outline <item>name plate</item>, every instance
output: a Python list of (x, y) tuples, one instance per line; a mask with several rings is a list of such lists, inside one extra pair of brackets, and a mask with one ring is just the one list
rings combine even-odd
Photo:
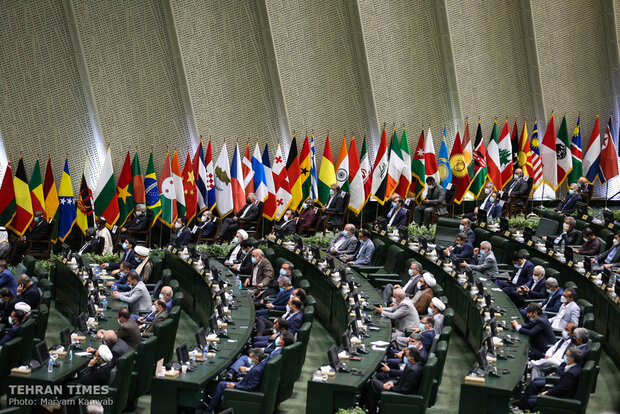
[(424, 249), (420, 249), (419, 252), (420, 255), (425, 255), (425, 251)]
[(317, 260), (313, 258), (311, 262), (312, 265), (316, 265), (317, 261)]
[(616, 299), (615, 297), (614, 301), (616, 304), (620, 304), (620, 296), (616, 296)]
[(202, 269), (201, 269), (200, 273), (202, 276), (206, 276), (206, 272), (204, 268)]
[(452, 277), (456, 277), (457, 273), (456, 271), (452, 271), (451, 274)]
[(296, 250), (295, 248), (295, 254), (299, 255), (301, 251), (300, 250), (298, 247)]
[(483, 222), (478, 225), (483, 228), (486, 227), (486, 222)]
[(572, 262), (574, 261), (568, 261), (567, 265), (570, 267), (572, 267), (574, 263)]
[(584, 220), (588, 220), (589, 216), (587, 214), (583, 214), (585, 215), (582, 215), (581, 219)]
[(336, 285), (336, 286), (339, 290), (342, 286), (342, 283), (340, 282), (339, 281)]
[(404, 246), (405, 244), (406, 246), (407, 241), (406, 239), (402, 239), (400, 242), (400, 244)]
[(282, 243), (282, 240), (280, 239), (279, 239), (275, 242), (279, 245), (283, 244)]
[(62, 261), (63, 264), (66, 264), (67, 262), (67, 258), (63, 258)]
[(463, 288), (466, 289), (470, 286), (468, 284), (466, 281), (463, 285)]
[(528, 242), (527, 240), (527, 246), (530, 247), (534, 244), (533, 243), (530, 239)]
[(552, 250), (551, 250), (547, 252), (547, 255), (552, 257), (554, 255), (554, 251)]
[(178, 249), (177, 248), (173, 248), (172, 253), (173, 254), (177, 255), (176, 254), (178, 253)]
[(606, 284), (602, 284), (600, 288), (601, 288), (601, 290), (605, 291), (607, 288)]
[(208, 285), (211, 289), (212, 285), (212, 281), (210, 279), (208, 282)]
[(386, 232), (385, 230), (381, 230), (380, 234), (381, 236), (385, 236)]
[(442, 264), (441, 260), (438, 259), (436, 262), (436, 265), (441, 266), (441, 262)]
[[(480, 308), (480, 312), (479, 310), (480, 315), (483, 315), (484, 313), (484, 308)], [(483, 326), (483, 329), (486, 328), (486, 322)]]
[(612, 223), (608, 223), (607, 228), (612, 229), (613, 229), (614, 225), (613, 221)]
[(191, 258), (188, 258), (187, 263), (190, 265), (192, 265), (193, 262)]
[(331, 269), (327, 269), (325, 272), (326, 275), (329, 276), (331, 275)]
[(589, 279), (593, 278), (592, 277), (592, 274), (590, 272), (586, 272), (585, 277)]
[(509, 232), (511, 231), (505, 231), (504, 234), (505, 237), (509, 237), (511, 233)]

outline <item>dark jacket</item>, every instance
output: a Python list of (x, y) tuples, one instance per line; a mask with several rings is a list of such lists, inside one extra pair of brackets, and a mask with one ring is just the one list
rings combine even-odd
[(215, 221), (211, 220), (209, 221), (200, 223), (199, 227), (201, 231), (201, 237), (206, 238), (210, 238), (215, 236), (215, 233), (217, 229), (217, 224)]
[[(606, 259), (609, 254), (616, 246), (611, 245), (613, 246), (596, 257), (596, 260), (599, 264), (600, 265), (604, 264)], [(617, 250), (610, 263), (614, 265), (620, 264), (620, 246), (618, 246)]]
[(390, 391), (391, 391), (403, 394), (412, 394), (418, 391), (421, 382), (423, 369), (423, 364), (420, 362), (416, 362), (415, 364), (409, 365), (405, 368), (402, 374), (394, 386)]
[(21, 326), (21, 325), (22, 324), (11, 327), (4, 336), (0, 340), (0, 346), (4, 345), (6, 343), (17, 337), (18, 331)]
[(589, 239), (584, 242), (578, 252), (578, 253), (582, 255), (591, 256), (598, 255), (600, 251), (601, 244), (599, 239), (596, 237), (593, 239)]
[(544, 353), (546, 352), (548, 346), (553, 344), (556, 340), (553, 330), (546, 315), (544, 313), (533, 321), (529, 321), (521, 326), (520, 333), (527, 335), (530, 339), (530, 344), (532, 348)]
[(573, 213), (576, 209), (575, 205), (579, 201), (581, 201), (581, 197), (579, 194), (575, 194), (571, 195), (567, 193), (562, 201), (558, 205), (557, 210), (562, 213), (569, 214)]
[[(522, 286), (526, 284), (532, 280), (532, 276), (534, 268), (534, 264), (528, 260), (525, 260), (524, 264), (520, 269), (521, 270), (516, 283), (513, 285), (517, 286)], [(515, 269), (515, 271), (510, 277), (511, 282), (514, 277), (519, 270), (519, 269)]]
[(290, 315), (286, 320), (288, 321), (289, 325), (289, 332), (293, 333), (294, 334), (298, 331), (302, 324), (303, 320), (303, 313), (304, 312), (300, 311), (298, 312)]
[(527, 283), (525, 284), (530, 290), (525, 296), (526, 299), (541, 299), (546, 298), (548, 294), (546, 291), (546, 278), (542, 278), (532, 290), (532, 285), (534, 284), (534, 280), (532, 279)]
[(394, 227), (406, 226), (407, 222), (407, 210), (403, 207), (398, 210), (394, 213), (393, 212), (393, 208), (388, 214), (388, 226), (391, 219), (392, 219), (392, 215), (389, 214), (391, 213), (396, 215), (396, 216), (392, 222), (391, 226)]
[(467, 241), (473, 245), (471, 246), (475, 245), (476, 237), (475, 233), (471, 228), (467, 230), (466, 229), (465, 233), (467, 236)]
[(286, 309), (286, 306), (291, 295), (294, 290), (292, 287), (291, 289), (282, 291), (279, 291), (276, 297), (273, 302), (270, 303), (275, 307), (272, 309), (282, 311)]
[(300, 213), (297, 221), (302, 223), (300, 229), (313, 229), (316, 223), (316, 215), (315, 208), (314, 206), (310, 208), (304, 208)]
[(46, 220), (42, 220), (37, 223), (34, 226), (29, 232), (27, 232), (25, 236), (27, 241), (45, 241), (49, 239), (50, 233), (49, 225)]
[(177, 231), (176, 234), (178, 238), (177, 242), (179, 246), (184, 246), (193, 242), (194, 235), (188, 227), (183, 227), (183, 228)]
[(453, 248), (450, 254), (453, 258), (454, 257), (465, 260), (469, 262), (473, 256), (473, 245), (469, 242), (465, 242), (462, 247), (455, 244), (454, 243)]
[(149, 220), (145, 213), (144, 215), (140, 216), (136, 216), (125, 226), (124, 227), (129, 231), (143, 231), (147, 230)]
[(504, 191), (505, 191), (508, 197), (508, 201), (512, 201), (514, 206), (523, 206), (525, 203), (525, 199), (521, 198), (514, 198), (510, 196), (522, 196), (527, 195), (528, 186), (526, 178), (522, 177), (515, 182), (514, 178), (504, 187)]
[(31, 306), (32, 310), (38, 309), (39, 304), (41, 296), (40, 292), (36, 283), (32, 283), (27, 289), (17, 296), (19, 302), (24, 302)]
[(139, 326), (133, 319), (129, 318), (125, 323), (121, 324), (117, 330), (117, 335), (120, 339), (124, 340), (131, 349), (136, 350), (138, 346), (142, 339), (140, 332)]
[(497, 202), (493, 204), (487, 209), (489, 210), (485, 209), (487, 212), (487, 218), (490, 219), (496, 219), (502, 217), (503, 213), (503, 210), (502, 203)]
[(253, 264), (251, 258), (252, 260), (252, 253), (253, 249), (251, 249), (247, 254), (243, 252), (244, 256), (241, 256), (241, 263), (239, 264), (237, 273), (247, 275), (252, 273)]
[(111, 372), (114, 366), (110, 362), (102, 365), (98, 365), (93, 367), (89, 366), (86, 369), (83, 373), (79, 384), (88, 385), (107, 385), (109, 381)]
[(17, 295), (17, 282), (10, 269), (8, 267), (6, 270), (1, 273), (0, 274), (0, 288), (5, 287), (6, 287), (10, 290), (13, 295)]
[(99, 253), (100, 247), (101, 247), (99, 238), (97, 237), (93, 237), (85, 242), (82, 246), (78, 252), (80, 255), (88, 253), (92, 253), (96, 254)]
[[(131, 266), (133, 270), (137, 266), (137, 262), (135, 260), (135, 253), (133, 247), (131, 250), (125, 251), (121, 260), (121, 262), (126, 261), (128, 261), (131, 265)], [(110, 271), (115, 270), (120, 268), (120, 263), (109, 263), (106, 270)]]
[(297, 225), (296, 220), (292, 219), (285, 223), (283, 219), (280, 223), (280, 225), (282, 230), (285, 236), (290, 236), (296, 234), (297, 230)]
[(236, 215), (236, 216), (240, 222), (250, 222), (258, 220), (259, 212), (258, 203), (254, 203), (248, 204), (246, 203), (242, 208)]
[(144, 338), (153, 336), (155, 331), (155, 327), (163, 322), (169, 316), (168, 311), (165, 310), (158, 314), (157, 314), (151, 323), (141, 336), (146, 337)]
[(425, 330), (422, 334), (422, 339), (423, 347), (429, 354), (435, 336), (435, 332), (433, 329), (426, 331)]
[(550, 389), (548, 391), (547, 395), (555, 397), (564, 398), (572, 398), (574, 395), (579, 381), (579, 377), (582, 368), (578, 363), (566, 371), (560, 377), (557, 383)]
[(116, 366), (117, 360), (126, 353), (130, 351), (131, 350), (128, 345), (123, 339), (117, 338), (117, 341), (114, 346), (110, 349), (113, 355), (113, 360), (112, 358), (111, 364), (112, 366)]
[(264, 360), (252, 367), (241, 381), (235, 383), (235, 388), (240, 390), (247, 391), (252, 391), (256, 390), (259, 386), (262, 380), (263, 371), (264, 371), (265, 362)]
[(547, 297), (542, 303), (543, 310), (550, 312), (556, 313), (559, 311), (561, 304), (561, 298), (563, 295), (563, 289), (559, 288), (553, 295)]
[[(338, 213), (344, 211), (344, 193), (341, 191), (335, 195), (330, 197), (327, 202), (325, 212), (334, 212)], [(329, 220), (329, 224), (334, 225), (338, 225), (342, 224), (342, 216), (331, 216)]]

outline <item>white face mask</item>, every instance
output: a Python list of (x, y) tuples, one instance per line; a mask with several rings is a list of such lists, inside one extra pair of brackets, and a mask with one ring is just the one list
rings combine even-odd
[(566, 231), (569, 229), (569, 225), (565, 223), (563, 226), (563, 230)]
[(514, 179), (517, 180), (521, 177), (517, 174), (514, 174)]
[(155, 305), (151, 305), (153, 306), (151, 308), (152, 312), (156, 312), (156, 308)]
[(202, 219), (201, 217), (202, 222), (204, 222), (208, 221), (208, 217), (206, 216), (202, 216)]
[(144, 213), (140, 210), (138, 211), (136, 211), (136, 216), (140, 216)]
[(178, 229), (180, 229), (182, 226), (182, 224), (177, 222), (175, 224), (175, 228)]
[(290, 220), (290, 216), (289, 215), (285, 215), (284, 217), (284, 221), (287, 222)]
[(422, 284), (419, 280), (417, 283), (417, 289), (420, 290), (422, 289)]
[(487, 195), (491, 193), (491, 189), (487, 188), (485, 188), (484, 191), (485, 194)]
[(619, 240), (614, 238), (613, 240), (613, 244), (614, 246), (618, 246), (620, 243), (620, 241)]
[(569, 300), (565, 297), (567, 296), (562, 296), (561, 299), (561, 303), (567, 303), (568, 301)]
[(332, 195), (332, 196), (336, 194), (334, 190), (332, 189), (330, 189), (330, 195)]

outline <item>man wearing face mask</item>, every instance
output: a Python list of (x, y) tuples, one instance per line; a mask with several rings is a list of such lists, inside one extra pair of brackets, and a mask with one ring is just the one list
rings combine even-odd
[(113, 253), (114, 244), (113, 243), (111, 234), (109, 230), (106, 225), (107, 221), (104, 217), (98, 217), (96, 220), (96, 228), (97, 226), (96, 236), (99, 238), (103, 238), (104, 242), (104, 246), (102, 254), (106, 254)]
[(472, 244), (472, 246), (475, 245), (476, 237), (474, 232), (471, 228), (471, 220), (467, 218), (463, 218), (460, 222), (459, 227), (459, 232), (464, 233), (465, 233), (468, 242)]
[(421, 361), (420, 353), (417, 348), (405, 348), (403, 355), (403, 360), (406, 366), (397, 381), (391, 381), (383, 382), (375, 378), (370, 380), (366, 394), (366, 407), (369, 413), (377, 413), (377, 405), (383, 391), (396, 392), (402, 394), (414, 394), (418, 389), (422, 380), (423, 365)]
[(132, 265), (127, 261), (125, 261), (120, 264), (119, 272), (115, 275), (119, 278), (114, 282), (110, 281), (106, 283), (108, 287), (115, 287), (117, 290), (125, 292), (130, 290), (131, 288), (129, 285), (128, 277), (132, 270)]
[(347, 261), (348, 265), (369, 265), (372, 261), (374, 255), (375, 249), (374, 243), (370, 239), (370, 233), (367, 229), (362, 229), (358, 234), (360, 246), (358, 250), (355, 254), (351, 255), (344, 254), (344, 256)]
[[(143, 333), (141, 337), (147, 338), (153, 336), (155, 332), (155, 327), (162, 323), (169, 315), (166, 309), (166, 305), (164, 299), (158, 299), (153, 302), (152, 311), (155, 312), (155, 316), (153, 320)], [(140, 328), (143, 329), (145, 325), (141, 325)]]
[(526, 306), (526, 300), (538, 299), (542, 299), (546, 298), (548, 294), (545, 285), (546, 281), (545, 276), (545, 269), (541, 266), (535, 266), (532, 272), (532, 276), (531, 280), (524, 284), (517, 287), (516, 286), (507, 286), (501, 290), (509, 297), (517, 307), (521, 308)]
[(135, 260), (134, 243), (130, 237), (122, 235), (121, 238), (121, 246), (124, 252), (120, 263), (105, 263), (101, 265), (109, 272), (111, 272), (111, 275), (116, 275), (119, 271), (121, 262), (128, 262), (131, 268), (134, 269), (137, 263)]
[(35, 224), (31, 229), (27, 230), (25, 234), (19, 237), (16, 247), (17, 250), (14, 256), (14, 264), (20, 263), (23, 256), (29, 246), (29, 242), (33, 241), (31, 250), (36, 251), (41, 251), (45, 249), (46, 245), (37, 242), (47, 241), (50, 237), (50, 228), (48, 223), (45, 219), (43, 211), (37, 210), (34, 214), (33, 220)]
[(286, 276), (280, 276), (278, 279), (279, 292), (275, 298), (271, 303), (265, 303), (265, 299), (255, 300), (256, 317), (267, 317), (270, 310), (285, 311), (290, 297), (294, 289), (289, 278)]
[[(414, 220), (416, 224), (428, 226), (430, 225), (431, 217), (435, 204), (441, 203), (445, 203), (445, 190), (441, 185), (437, 185), (434, 177), (430, 176), (426, 178), (426, 186), (427, 192), (425, 198), (420, 205), (416, 206), (414, 210)], [(437, 214), (444, 215), (448, 213), (446, 206), (440, 206)]]
[(121, 228), (121, 233), (129, 231), (143, 231), (147, 230), (148, 223), (149, 221), (146, 212), (146, 208), (145, 204), (137, 204), (135, 211), (135, 217), (127, 224)]
[(8, 262), (5, 260), (0, 260), (0, 288), (6, 287), (10, 290), (13, 295), (17, 295), (17, 282), (11, 271), (8, 267)]
[(16, 338), (19, 329), (23, 323), (25, 319), (25, 313), (22, 311), (14, 309), (10, 316), (9, 315), (8, 323), (10, 327), (4, 335), (0, 340), (0, 347), (11, 340)]
[(136, 350), (138, 346), (142, 339), (138, 325), (135, 320), (132, 319), (129, 312), (125, 307), (117, 312), (117, 319), (119, 326), (117, 329), (117, 337), (125, 341), (131, 349)]
[(139, 275), (135, 272), (132, 272), (128, 277), (129, 284), (131, 285), (131, 290), (127, 292), (121, 292), (115, 291), (111, 294), (114, 298), (125, 302), (129, 304), (129, 309), (132, 314), (138, 314), (142, 311), (149, 311), (151, 308), (151, 304), (150, 295), (144, 283), (140, 279)]
[(152, 272), (153, 264), (149, 257), (150, 251), (148, 247), (142, 246), (136, 246), (135, 251), (135, 259), (137, 264), (136, 271), (140, 276), (141, 280), (145, 283), (149, 283), (150, 277)]
[(528, 363), (528, 367), (531, 371), (531, 379), (534, 380), (535, 378), (542, 377), (554, 370), (563, 362), (563, 358), (567, 349), (574, 344), (574, 331), (578, 324), (568, 323), (562, 332), (562, 337), (546, 351), (544, 357), (537, 360), (530, 360)]
[(279, 224), (281, 229), (285, 236), (290, 236), (297, 233), (297, 224), (295, 218), (295, 212), (290, 209), (285, 212)]
[(177, 218), (174, 226), (176, 238), (176, 244), (178, 247), (182, 247), (193, 242), (194, 236), (190, 229), (186, 226), (188, 221), (186, 216), (182, 216)]
[(403, 289), (398, 288), (394, 290), (393, 295), (396, 305), (384, 308), (381, 306), (374, 306), (374, 312), (392, 320), (392, 339), (394, 340), (399, 337), (403, 336), (406, 329), (419, 325), (419, 317), (412, 303), (411, 299), (407, 298)]
[(571, 183), (568, 191), (562, 201), (560, 201), (555, 211), (559, 212), (563, 214), (571, 214), (575, 212), (576, 208), (576, 203), (582, 200), (579, 191), (579, 185), (575, 183)]
[(427, 272), (417, 281), (417, 291), (413, 297), (412, 302), (416, 310), (419, 315), (425, 315), (434, 295), (432, 288), (436, 285), (436, 281), (433, 275)]
[(613, 243), (611, 247), (596, 257), (591, 259), (597, 266), (601, 266), (604, 268), (608, 268), (620, 266), (620, 233), (614, 234)]
[(236, 273), (245, 275), (249, 275), (252, 271), (253, 264), (252, 259), (252, 254), (254, 247), (252, 243), (248, 240), (241, 241), (241, 254), (240, 263), (231, 266), (231, 270)]
[(433, 297), (427, 311), (429, 316), (431, 316), (434, 320), (434, 330), (437, 335), (442, 333), (444, 317), (443, 311), (446, 309), (446, 305), (437, 297)]
[(488, 200), (489, 206), (485, 211), (487, 211), (487, 220), (493, 220), (501, 218), (503, 214), (503, 208), (504, 202), (500, 200), (497, 191), (493, 191), (490, 196)]
[[(576, 221), (574, 217), (570, 216), (565, 219), (563, 226), (563, 230), (561, 234), (554, 238), (554, 244), (561, 246), (568, 245), (573, 245), (578, 244), (578, 238), (579, 234), (575, 228)], [(547, 239), (546, 235), (543, 239)]]
[[(166, 305), (165, 310), (170, 313), (174, 304), (173, 299), (173, 289), (169, 286), (163, 286), (159, 294), (158, 298), (164, 301)], [(130, 317), (139, 323), (149, 323), (153, 321), (156, 316), (156, 309), (152, 306), (151, 312), (143, 316), (132, 314)]]
[(513, 252), (512, 262), (515, 270), (511, 278), (507, 281), (498, 279), (494, 282), (499, 288), (504, 289), (508, 288), (514, 290), (526, 284), (532, 280), (532, 276), (534, 269), (534, 264), (523, 257), (523, 255), (518, 251)]
[(200, 222), (198, 223), (198, 227), (201, 233), (200, 233), (202, 238), (210, 238), (214, 237), (217, 230), (217, 224), (216, 222), (217, 218), (213, 216), (212, 212), (208, 210), (203, 212), (200, 218)]
[(580, 314), (580, 308), (575, 301), (577, 297), (576, 291), (572, 288), (565, 289), (561, 298), (562, 304), (557, 314), (549, 320), (553, 329), (560, 330), (564, 328), (568, 322), (572, 322), (578, 325)]
[(573, 248), (573, 251), (581, 255), (586, 256), (594, 256), (599, 254), (601, 245), (600, 241), (593, 231), (590, 227), (586, 227), (582, 232), (583, 240), (583, 245), (579, 248)]
[(241, 244), (243, 241), (248, 239), (248, 233), (244, 230), (241, 229), (237, 231), (236, 235), (233, 239), (232, 242), (234, 246), (229, 252), (226, 257), (225, 264), (229, 265), (241, 262), (241, 261), (245, 255), (241, 248)]
[(403, 206), (403, 199), (397, 195), (391, 202), (391, 208), (387, 215), (388, 223), (388, 227), (395, 227), (406, 226), (407, 222), (407, 210)]
[(525, 198), (522, 196), (526, 196), (528, 188), (527, 181), (523, 176), (523, 172), (521, 168), (516, 168), (514, 174), (514, 175), (510, 182), (507, 183), (505, 189), (506, 190), (504, 194), (507, 198), (508, 203), (513, 203), (513, 206), (518, 207), (523, 207), (525, 204)]
[[(400, 351), (393, 347), (388, 350), (387, 355), (388, 357), (387, 362), (387, 366), (392, 369), (401, 369), (401, 363), (405, 348), (415, 348), (419, 350), (421, 358), (420, 360), (424, 365), (428, 360), (429, 354), (423, 346), (422, 339), (422, 334), (419, 332), (413, 332), (407, 337), (399, 337), (396, 342), (401, 347)], [(385, 372), (385, 368), (381, 367), (381, 371)]]
[[(322, 212), (325, 213), (330, 212), (335, 213), (339, 213), (344, 211), (345, 205), (344, 195), (341, 191), (341, 187), (336, 184), (331, 184), (330, 196), (326, 205), (322, 208)], [(335, 226), (339, 226), (342, 222), (343, 217), (336, 215), (329, 215), (329, 221), (325, 224), (329, 224)], [(324, 214), (322, 217), (323, 221), (327, 220), (328, 215)]]
[(544, 313), (540, 305), (535, 303), (530, 303), (526, 309), (526, 313), (527, 317), (526, 322), (522, 325), (515, 320), (510, 323), (517, 332), (527, 335), (530, 339), (530, 344), (529, 359), (534, 360), (540, 359), (544, 356), (548, 346), (552, 345), (555, 341), (555, 336), (550, 323), (547, 317)]
[(430, 354), (432, 345), (435, 335), (434, 324), (435, 322), (433, 317), (426, 315), (420, 319), (418, 331), (421, 335), (422, 344), (425, 350)]
[(305, 202), (302, 210), (299, 215), (298, 220), (298, 232), (302, 235), (306, 234), (310, 230), (314, 229), (316, 222), (317, 217), (313, 200), (309, 197)]
[[(279, 283), (285, 276), (290, 281), (291, 287), (293, 284), (293, 277), (292, 273), (294, 269), (294, 265), (287, 261), (281, 264), (278, 277), (271, 280), (264, 290), (263, 290), (256, 296), (254, 301), (256, 306), (256, 303), (269, 298), (275, 298), (281, 291)], [(283, 304), (286, 306), (286, 303)]]
[(349, 255), (353, 254), (357, 249), (358, 241), (355, 237), (355, 226), (352, 224), (347, 224), (342, 232), (336, 237), (331, 240), (329, 248), (329, 252), (336, 255), (346, 254)]
[(499, 272), (496, 259), (491, 249), (491, 244), (487, 241), (480, 242), (479, 252), (477, 248), (473, 250), (475, 255), (473, 259), (474, 264), (468, 264), (465, 262), (461, 262), (461, 267), (469, 270), (478, 271), (488, 278), (496, 278), (499, 274)]
[(457, 234), (454, 244), (443, 250), (446, 256), (454, 257), (465, 261), (470, 262), (473, 256), (473, 245), (467, 240), (467, 236), (464, 232)]
[(477, 216), (479, 211), (483, 209), (486, 213), (493, 203), (489, 203), (489, 199), (494, 188), (493, 182), (486, 182), (484, 189), (481, 193), (479, 197), (477, 202), (478, 206), (474, 208), (473, 212), (467, 213), (463, 217), (472, 220), (477, 220)]
[(247, 195), (246, 204), (237, 213), (224, 219), (217, 237), (216, 243), (221, 243), (224, 239), (228, 239), (229, 235), (237, 231), (247, 223), (256, 221), (260, 215), (259, 203), (254, 193), (250, 193)]
[[(405, 292), (406, 296), (410, 298), (414, 296), (418, 291), (418, 282), (422, 276), (422, 266), (419, 262), (413, 261), (408, 269), (408, 273), (410, 277), (406, 284), (402, 287)], [(393, 297), (393, 293), (394, 289), (401, 288), (399, 284), (393, 285), (388, 283), (384, 288), (382, 292), (382, 296), (383, 300), (387, 305), (391, 305)]]
[(274, 278), (274, 271), (272, 265), (268, 259), (264, 256), (264, 252), (260, 249), (254, 249), (251, 254), (253, 258), (251, 258), (253, 266), (251, 274), (251, 277), (245, 279), (244, 286), (252, 288), (251, 290), (256, 294), (258, 290), (261, 290), (268, 285), (270, 281)]
[(96, 231), (94, 227), (90, 227), (86, 229), (85, 234), (86, 235), (84, 243), (77, 253), (80, 255), (88, 253), (94, 254), (98, 254), (100, 249), (100, 241), (98, 237), (96, 237)]

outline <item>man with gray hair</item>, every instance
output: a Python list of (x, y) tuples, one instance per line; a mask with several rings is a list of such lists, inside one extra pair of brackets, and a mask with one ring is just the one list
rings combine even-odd
[(398, 288), (393, 291), (393, 296), (397, 306), (386, 307), (378, 306), (374, 308), (375, 313), (379, 314), (392, 320), (393, 329), (392, 330), (392, 339), (395, 340), (396, 338), (404, 336), (404, 333), (407, 328), (414, 328), (419, 326), (419, 316), (410, 298), (407, 298), (405, 292), (402, 288)]
[(253, 249), (251, 253), (252, 269), (251, 277), (246, 278), (244, 284), (246, 287), (250, 287), (254, 294), (266, 287), (274, 277), (274, 270), (270, 261), (264, 256), (264, 252), (260, 249)]
[(528, 363), (528, 367), (531, 371), (531, 376), (532, 380), (536, 378), (544, 376), (558, 367), (563, 362), (563, 358), (566, 351), (570, 346), (573, 346), (573, 341), (575, 340), (575, 336), (574, 332), (578, 325), (572, 323), (567, 324), (562, 332), (562, 337), (553, 345), (547, 349), (543, 358), (536, 360), (530, 360)]
[(279, 292), (273, 301), (267, 304), (264, 299), (256, 299), (255, 301), (256, 317), (267, 317), (269, 310), (285, 311), (290, 297), (294, 289), (288, 276), (280, 276), (278, 279)]
[[(571, 216), (567, 216), (564, 221), (562, 231), (559, 235), (554, 238), (554, 244), (561, 246), (566, 245), (575, 245), (579, 243), (579, 234), (575, 227), (576, 223), (576, 219)], [(543, 239), (545, 240), (548, 238), (544, 235)]]
[(125, 232), (130, 231), (134, 232), (137, 231), (143, 231), (147, 230), (147, 225), (148, 227), (149, 220), (146, 213), (146, 205), (141, 203), (136, 206), (135, 211), (135, 217), (125, 226), (121, 228), (121, 232)]
[(357, 238), (355, 236), (355, 226), (352, 224), (346, 224), (343, 231), (336, 237), (331, 240), (329, 248), (330, 253), (339, 255), (343, 254), (352, 255), (357, 250), (358, 242)]
[[(421, 279), (423, 269), (421, 264), (417, 261), (413, 261), (410, 266), (408, 270), (409, 279), (406, 284), (402, 287), (406, 294), (409, 298), (413, 297), (418, 291), (418, 287), (417, 282)], [(389, 306), (392, 302), (394, 289), (401, 288), (401, 285), (397, 284), (393, 285), (388, 283), (384, 288), (382, 294), (383, 301)]]
[(569, 189), (563, 200), (559, 202), (557, 208), (554, 210), (563, 214), (571, 214), (575, 212), (576, 208), (576, 203), (581, 201), (580, 189), (580, 185), (576, 183), (571, 183)]
[(461, 262), (461, 267), (471, 270), (478, 271), (488, 278), (495, 278), (500, 275), (497, 265), (497, 261), (493, 252), (492, 249), (491, 243), (487, 241), (480, 242), (479, 252), (477, 248), (473, 250), (475, 255), (473, 259), (474, 264), (468, 264), (465, 262)]
[[(113, 356), (111, 363), (114, 367), (118, 359), (127, 352), (131, 350), (127, 343), (123, 340), (117, 337), (116, 331), (111, 330), (107, 330), (102, 333), (102, 337), (104, 344), (106, 344), (112, 352)], [(94, 348), (88, 347), (87, 352), (93, 354), (97, 351)]]
[(516, 288), (512, 287), (506, 287), (502, 289), (506, 295), (510, 297), (513, 302), (517, 307), (522, 308), (526, 306), (526, 300), (540, 300), (546, 298), (548, 295), (545, 286), (546, 281), (545, 276), (545, 268), (539, 265), (534, 267), (532, 274), (532, 279), (523, 285)]

